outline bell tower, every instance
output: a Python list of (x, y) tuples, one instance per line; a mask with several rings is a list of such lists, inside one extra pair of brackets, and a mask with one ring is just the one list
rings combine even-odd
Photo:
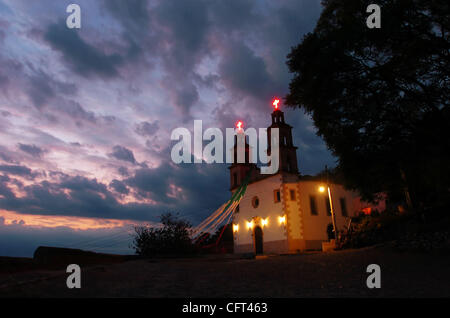
[(229, 167), (230, 171), (230, 190), (233, 190), (241, 185), (248, 174), (251, 170), (251, 179), (255, 179), (257, 174), (259, 170), (256, 164), (250, 162), (250, 158), (252, 149), (248, 143), (246, 137), (243, 133), (242, 127), (240, 127), (244, 124), (240, 121), (238, 121), (237, 126), (238, 130), (242, 129), (240, 137), (244, 138), (245, 159), (243, 163), (238, 163), (238, 152), (240, 147), (238, 145), (238, 135), (235, 135), (234, 141), (233, 152), (233, 164)]
[(297, 147), (293, 146), (292, 131), (292, 126), (285, 123), (284, 114), (279, 108), (280, 99), (275, 99), (273, 103), (274, 109), (271, 115), (272, 122), (268, 129), (268, 149), (269, 155), (271, 148), (271, 128), (279, 128), (279, 168), (278, 172), (284, 172), (298, 175), (297, 155), (296, 153)]

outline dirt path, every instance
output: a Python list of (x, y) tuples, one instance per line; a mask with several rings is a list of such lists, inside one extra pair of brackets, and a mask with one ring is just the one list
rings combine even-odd
[[(386, 248), (372, 248), (368, 249), (286, 256), (274, 256), (261, 259), (238, 259), (218, 257), (194, 259), (159, 260), (155, 261), (142, 260), (110, 265), (94, 266), (82, 269), (82, 288), (69, 290), (66, 286), (66, 275), (64, 271), (32, 272), (0, 275), (0, 296), (57, 297), (450, 297), (450, 255), (437, 255), (398, 253)], [(371, 290), (366, 287), (366, 266), (374, 263), (381, 266), (381, 289)]]

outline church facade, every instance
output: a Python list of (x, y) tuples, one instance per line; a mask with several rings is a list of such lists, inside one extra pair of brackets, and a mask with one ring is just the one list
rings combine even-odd
[[(276, 108), (272, 114), (272, 122), (268, 129), (268, 140), (270, 153), (270, 129), (279, 128), (279, 155), (280, 159), (278, 173), (271, 175), (261, 175), (257, 166), (248, 162), (250, 148), (246, 144), (246, 163), (235, 163), (230, 166), (231, 193), (237, 190), (247, 175), (251, 175), (246, 191), (233, 216), (234, 253), (272, 254), (295, 253), (307, 250), (316, 250), (322, 248), (322, 242), (328, 241), (333, 224), (331, 209), (334, 211), (336, 227), (338, 231), (347, 226), (350, 218), (356, 214), (354, 202), (360, 201), (357, 194), (351, 191), (346, 190), (343, 186), (324, 182), (326, 180), (308, 179), (300, 176), (297, 165), (297, 156), (292, 137), (292, 127), (285, 122), (284, 113)], [(330, 204), (327, 188), (329, 187), (332, 200)]]

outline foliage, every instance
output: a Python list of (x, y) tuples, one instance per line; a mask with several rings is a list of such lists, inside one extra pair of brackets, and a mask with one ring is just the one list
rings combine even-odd
[(427, 251), (450, 251), (450, 218), (439, 211), (431, 211), (428, 213), (420, 215), (411, 213), (400, 213), (394, 210), (388, 210), (382, 213), (373, 213), (370, 215), (361, 215), (352, 219), (352, 224), (349, 231), (342, 232), (337, 243), (339, 248), (359, 248), (382, 243), (390, 243), (394, 248), (402, 250)]
[(190, 237), (191, 228), (191, 224), (187, 221), (178, 218), (170, 213), (166, 213), (160, 217), (162, 226), (158, 227), (154, 226), (145, 226), (135, 227), (135, 231), (136, 233), (133, 242), (133, 247), (135, 250), (136, 254), (149, 257), (151, 256), (166, 255), (179, 255), (192, 254), (195, 250)]
[(450, 27), (449, 2), (445, 0), (381, 0), (377, 2), (381, 8), (381, 29), (369, 29), (366, 25), (366, 8), (372, 1), (350, 0), (324, 0), (324, 9), (314, 31), (306, 35), (301, 43), (290, 51), (287, 64), (294, 76), (290, 84), (290, 91), (285, 102), (292, 107), (299, 107), (311, 115), (318, 132), (339, 160), (339, 169), (345, 176), (346, 186), (359, 190), (365, 199), (371, 199), (374, 193), (387, 192), (392, 200), (403, 199), (408, 192), (415, 207), (432, 205), (438, 202), (448, 202), (450, 181), (450, 142), (446, 130), (450, 119), (449, 90), (450, 71), (449, 38)]
[(363, 215), (352, 219), (352, 223), (351, 230), (347, 233), (341, 235), (338, 243), (341, 248), (358, 248), (368, 246), (393, 240), (400, 237), (402, 232), (404, 231), (404, 224), (409, 220), (409, 216), (401, 215), (390, 213), (383, 213), (380, 215), (377, 213), (373, 215)]

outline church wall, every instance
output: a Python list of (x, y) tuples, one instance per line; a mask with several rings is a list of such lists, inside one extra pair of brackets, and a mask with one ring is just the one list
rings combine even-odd
[[(327, 215), (327, 207), (325, 201), (328, 197), (327, 192), (321, 193), (317, 189), (325, 183), (318, 181), (300, 181), (299, 183), (300, 199), (303, 205), (303, 224), (305, 243), (307, 249), (320, 249), (322, 241), (328, 241), (327, 228), (328, 224), (332, 223), (331, 216)], [(354, 192), (345, 190), (342, 185), (330, 184), (333, 206), (336, 216), (336, 222), (338, 230), (344, 229), (347, 225), (350, 217), (355, 215), (355, 211), (353, 205), (355, 194)], [(311, 214), (310, 196), (314, 196), (315, 198), (317, 210), (317, 215)], [(343, 216), (340, 202), (340, 198), (345, 198), (347, 209), (347, 217)]]
[[(248, 252), (253, 252), (254, 245), (253, 229), (247, 229), (247, 221), (254, 221), (254, 225), (260, 225), (263, 231), (264, 253), (282, 253), (287, 252), (287, 240), (286, 227), (278, 223), (278, 217), (284, 215), (282, 200), (276, 204), (274, 197), (274, 189), (281, 189), (281, 175), (279, 174), (266, 178), (248, 185), (246, 192), (239, 205), (239, 212), (234, 214), (233, 224), (239, 224), (239, 231), (234, 233), (235, 252), (239, 253)], [(254, 208), (252, 204), (253, 197), (258, 197), (259, 203), (258, 207)], [(262, 226), (261, 220), (265, 218), (269, 224)]]
[(303, 229), (302, 214), (300, 198), (299, 187), (298, 182), (293, 183), (284, 183), (282, 188), (283, 206), (287, 219), (287, 230), (288, 238), (289, 252), (298, 252), (305, 249), (304, 239), (303, 234)]

